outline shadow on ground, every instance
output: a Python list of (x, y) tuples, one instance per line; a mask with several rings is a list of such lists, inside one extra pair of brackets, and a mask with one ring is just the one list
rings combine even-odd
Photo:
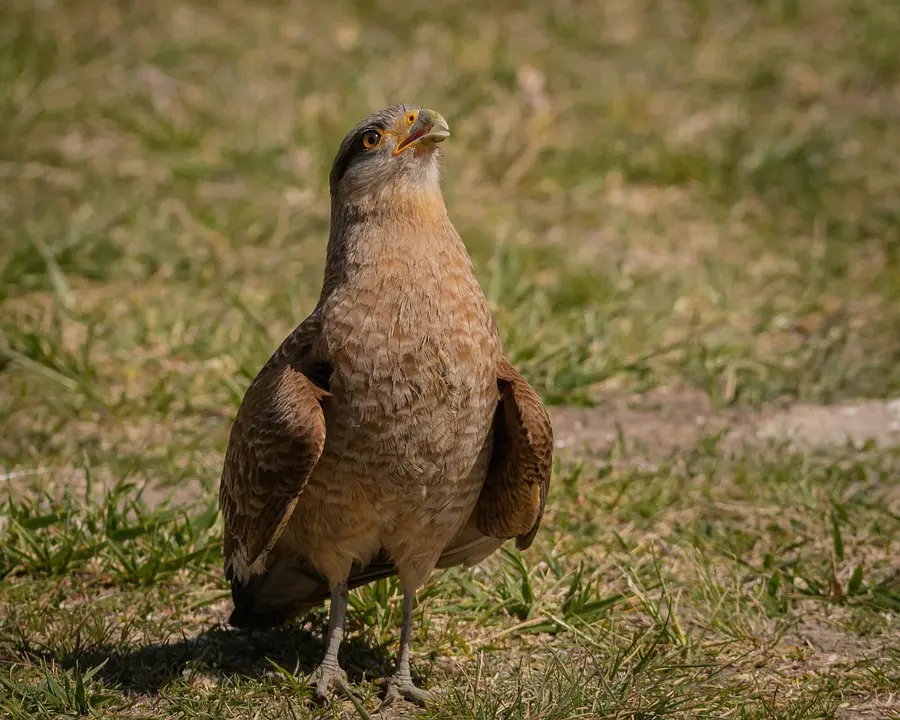
[[(180, 678), (189, 678), (193, 675), (236, 676), (247, 678), (259, 678), (274, 673), (273, 663), (301, 678), (313, 672), (323, 656), (324, 646), (321, 636), (300, 625), (288, 625), (271, 630), (237, 631), (219, 625), (190, 638), (125, 650), (112, 645), (94, 646), (59, 655), (41, 654), (47, 659), (53, 659), (66, 669), (80, 668), (84, 672), (105, 662), (94, 678), (129, 695), (153, 695)], [(364, 638), (347, 637), (342, 645), (340, 659), (352, 682), (385, 676), (392, 669), (393, 659), (387, 647), (370, 645)]]

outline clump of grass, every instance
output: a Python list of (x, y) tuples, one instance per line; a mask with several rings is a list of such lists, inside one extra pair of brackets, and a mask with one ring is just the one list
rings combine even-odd
[(6, 577), (23, 574), (56, 577), (82, 572), (87, 568), (109, 578), (114, 584), (154, 585), (181, 571), (206, 574), (209, 559), (220, 557), (221, 538), (215, 525), (217, 517), (214, 502), (209, 502), (202, 512), (190, 512), (164, 503), (151, 509), (143, 502), (140, 491), (133, 483), (123, 482), (98, 495), (94, 491), (90, 469), (85, 468), (83, 492), (78, 494), (66, 485), (57, 499), (46, 493), (24, 496), (13, 493), (7, 497), (3, 511), (6, 521), (5, 541), (0, 549), (0, 573)]

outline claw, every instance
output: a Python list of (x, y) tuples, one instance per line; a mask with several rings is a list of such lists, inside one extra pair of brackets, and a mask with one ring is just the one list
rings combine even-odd
[(315, 682), (315, 689), (312, 697), (319, 703), (326, 704), (331, 701), (331, 690), (333, 685), (337, 684), (345, 694), (349, 692), (347, 675), (343, 669), (337, 666), (325, 666), (324, 664), (319, 666), (310, 678), (310, 683)]
[(395, 704), (399, 700), (403, 699), (409, 702), (421, 705), (439, 700), (441, 693), (418, 688), (413, 682), (411, 678), (395, 675), (383, 681), (387, 687), (386, 693), (380, 707), (388, 707)]

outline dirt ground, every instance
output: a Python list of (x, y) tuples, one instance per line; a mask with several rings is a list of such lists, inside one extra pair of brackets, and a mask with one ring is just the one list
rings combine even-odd
[(802, 449), (872, 442), (884, 447), (900, 445), (900, 398), (827, 406), (795, 405), (778, 407), (774, 405), (755, 410), (744, 407), (719, 409), (714, 407), (705, 394), (697, 390), (656, 390), (643, 396), (611, 396), (604, 405), (588, 408), (558, 407), (550, 409), (557, 447), (561, 454), (584, 452), (604, 452), (618, 442), (624, 441), (627, 447), (654, 457), (662, 457), (693, 446), (702, 438), (722, 434), (722, 442), (735, 451), (768, 442), (787, 443)]

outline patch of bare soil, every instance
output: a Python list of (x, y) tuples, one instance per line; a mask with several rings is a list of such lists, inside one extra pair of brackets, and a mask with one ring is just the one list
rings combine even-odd
[(622, 440), (629, 446), (645, 449), (651, 456), (666, 456), (677, 450), (693, 447), (701, 437), (754, 424), (757, 420), (754, 411), (741, 408), (732, 408), (722, 411), (715, 410), (704, 392), (692, 389), (659, 389), (643, 395), (610, 395), (601, 406), (588, 408), (554, 407), (550, 411), (557, 450), (568, 452), (603, 452)]
[(588, 408), (556, 407), (550, 409), (557, 449), (560, 453), (603, 452), (621, 442), (652, 457), (666, 457), (677, 451), (693, 447), (703, 438), (721, 433), (726, 447), (732, 450), (771, 442), (792, 444), (799, 450), (871, 442), (883, 447), (900, 446), (900, 398), (881, 401), (869, 401), (830, 406), (797, 405), (783, 408), (769, 407), (758, 410), (737, 407), (716, 409), (704, 392), (693, 389), (660, 389), (641, 396), (610, 396), (602, 406)]
[(849, 442), (856, 444), (873, 441), (880, 446), (900, 446), (900, 398), (887, 401), (871, 401), (833, 406), (814, 406), (798, 405), (786, 412), (777, 414), (763, 422), (757, 429), (757, 436), (764, 439), (782, 439), (803, 446), (840, 445)]

